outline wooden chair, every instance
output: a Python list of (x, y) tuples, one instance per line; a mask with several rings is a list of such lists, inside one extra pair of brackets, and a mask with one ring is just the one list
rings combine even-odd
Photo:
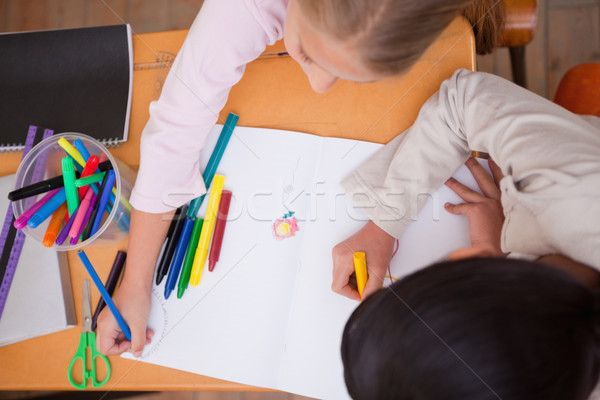
[(506, 13), (505, 16), (505, 24), (498, 43), (498, 47), (508, 47), (510, 55), (513, 81), (524, 88), (527, 84), (526, 77), (525, 52), (525, 47), (533, 38), (537, 23), (537, 0), (504, 0)]
[(600, 63), (589, 63), (580, 65), (570, 69), (561, 80), (554, 99), (554, 102), (573, 112), (578, 114), (593, 115), (600, 117)]

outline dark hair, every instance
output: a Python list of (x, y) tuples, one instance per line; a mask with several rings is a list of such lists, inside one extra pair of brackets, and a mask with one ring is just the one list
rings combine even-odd
[(343, 40), (356, 38), (359, 51), (368, 67), (374, 71), (390, 74), (399, 74), (408, 70), (451, 22), (456, 17), (461, 14), (472, 24), (476, 38), (477, 52), (481, 54), (489, 53), (496, 47), (503, 24), (505, 12), (504, 0), (339, 0), (297, 0), (302, 12), (315, 28)]
[(591, 291), (564, 273), (542, 264), (515, 259), (479, 258), (440, 263), (421, 270), (378, 292), (365, 300), (354, 312), (347, 323), (343, 334), (342, 347), (345, 380), (349, 393), (355, 399), (450, 400), (478, 399), (528, 400), (545, 399), (587, 399), (598, 379), (599, 365), (595, 327), (596, 314), (594, 296)]

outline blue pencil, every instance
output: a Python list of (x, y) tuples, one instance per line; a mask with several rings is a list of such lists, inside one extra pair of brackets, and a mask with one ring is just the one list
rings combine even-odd
[(101, 295), (106, 304), (114, 316), (128, 341), (131, 341), (131, 332), (106, 289), (103, 284), (92, 265), (89, 259), (83, 250), (79, 250), (77, 254), (81, 260)]

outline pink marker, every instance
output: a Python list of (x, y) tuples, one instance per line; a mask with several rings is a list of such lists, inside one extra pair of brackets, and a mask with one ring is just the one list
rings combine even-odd
[(61, 189), (59, 188), (52, 190), (46, 194), (32, 206), (22, 214), (19, 218), (14, 221), (14, 227), (19, 230), (26, 226), (29, 219), (46, 203)]
[(77, 244), (78, 241), (81, 236), (84, 229), (91, 216), (97, 198), (95, 194), (92, 194), (92, 197), (89, 204), (87, 211), (83, 220), (81, 224), (81, 226), (76, 236), (70, 239), (70, 244), (73, 245)]
[(78, 209), (76, 216), (75, 214), (75, 219), (72, 225), (68, 235), (71, 239), (70, 243), (73, 244), (72, 242), (75, 238), (75, 243), (77, 243), (78, 238), (79, 240), (78, 234), (86, 213), (89, 207), (93, 191), (88, 190)]

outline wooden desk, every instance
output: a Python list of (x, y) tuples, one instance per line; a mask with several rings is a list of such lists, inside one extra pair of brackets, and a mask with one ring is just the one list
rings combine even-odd
[[(222, 123), (230, 110), (240, 115), (239, 125), (293, 130), (328, 136), (336, 136), (385, 143), (411, 125), (421, 106), (437, 89), (441, 82), (459, 68), (475, 69), (474, 42), (470, 26), (459, 17), (449, 27), (405, 76), (370, 84), (360, 84), (340, 81), (326, 94), (313, 93), (299, 66), (289, 57), (265, 55), (249, 65), (241, 82), (231, 90), (229, 102), (219, 116)], [(29, 340), (0, 348), (0, 390), (72, 390), (67, 378), (67, 368), (77, 346), (81, 329), (81, 281), (88, 276), (75, 254), (71, 252), (69, 260), (78, 324), (77, 328)], [(139, 35), (133, 39), (135, 70), (129, 140), (120, 147), (110, 150), (113, 155), (136, 169), (139, 165), (139, 143), (142, 130), (148, 119), (148, 104), (158, 97), (168, 70), (155, 64), (173, 59), (185, 37), (187, 31), (174, 31)], [(112, 376), (102, 390), (261, 390), (243, 385), (111, 356)], [(91, 248), (85, 249), (102, 279), (106, 278), (117, 250), (127, 250), (127, 240), (110, 248)], [(0, 176), (15, 172), (22, 154), (0, 154)], [(283, 45), (279, 42), (264, 53), (276, 53), (283, 50)], [(97, 304), (99, 293), (93, 289), (92, 304)]]

